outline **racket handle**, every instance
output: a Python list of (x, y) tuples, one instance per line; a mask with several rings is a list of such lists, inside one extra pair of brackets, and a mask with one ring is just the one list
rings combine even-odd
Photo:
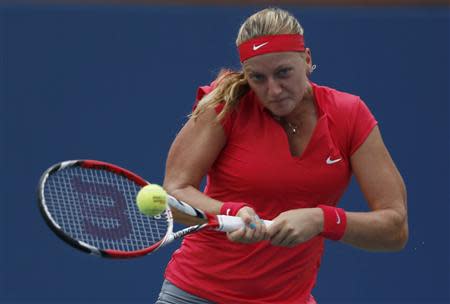
[[(231, 232), (239, 229), (245, 226), (243, 220), (239, 217), (222, 215), (218, 215), (217, 218), (219, 223), (219, 227), (217, 229), (218, 231), (227, 232)], [(272, 224), (272, 221), (266, 220), (264, 220), (264, 224), (268, 227)]]

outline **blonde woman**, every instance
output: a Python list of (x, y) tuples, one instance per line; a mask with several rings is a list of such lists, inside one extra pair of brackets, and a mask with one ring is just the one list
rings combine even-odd
[[(168, 155), (164, 186), (174, 196), (210, 213), (240, 216), (247, 224), (245, 228), (226, 234), (206, 231), (186, 237), (167, 266), (164, 283), (157, 303), (256, 303), (317, 303), (311, 294), (316, 281), (325, 239), (340, 241), (366, 250), (379, 251), (395, 251), (404, 247), (408, 237), (406, 194), (404, 183), (383, 142), (375, 119), (365, 104), (359, 97), (312, 83), (308, 78), (313, 69), (310, 49), (305, 46), (302, 27), (292, 15), (282, 9), (270, 8), (258, 12), (247, 19), (240, 28), (236, 42), (242, 65), (242, 72), (223, 71), (212, 84), (199, 89), (198, 102), (189, 120), (176, 137)], [(350, 212), (336, 206), (348, 185), (353, 173), (367, 201), (370, 212)], [(207, 185), (203, 194), (199, 189), (203, 176), (207, 176)], [(258, 218), (274, 220), (270, 227), (265, 227)]]

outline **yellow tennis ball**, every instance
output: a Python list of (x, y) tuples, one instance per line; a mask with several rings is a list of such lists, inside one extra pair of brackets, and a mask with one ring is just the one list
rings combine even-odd
[(136, 197), (137, 206), (141, 213), (150, 216), (155, 216), (160, 214), (166, 209), (167, 203), (167, 194), (165, 190), (161, 186), (154, 184), (150, 184), (143, 187), (138, 193)]

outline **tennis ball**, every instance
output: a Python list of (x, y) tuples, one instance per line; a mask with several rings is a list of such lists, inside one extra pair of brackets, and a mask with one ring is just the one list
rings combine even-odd
[(165, 190), (161, 186), (154, 184), (150, 184), (143, 187), (138, 193), (136, 197), (137, 206), (141, 213), (150, 216), (155, 216), (160, 214), (166, 209), (167, 203), (167, 194)]

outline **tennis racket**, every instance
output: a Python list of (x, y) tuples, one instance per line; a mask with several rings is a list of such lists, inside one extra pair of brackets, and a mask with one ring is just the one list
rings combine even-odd
[[(140, 212), (135, 202), (135, 198), (140, 189), (149, 183), (134, 173), (115, 165), (104, 162), (92, 160), (73, 160), (59, 163), (52, 166), (44, 172), (39, 182), (38, 191), (38, 197), (39, 209), (49, 227), (63, 240), (75, 248), (97, 256), (115, 258), (128, 258), (146, 255), (186, 235), (206, 229), (227, 232), (236, 230), (244, 226), (242, 219), (238, 217), (208, 214), (181, 201), (169, 195), (167, 209), (161, 214), (157, 216), (146, 216)], [(173, 217), (170, 207), (174, 208), (186, 216), (195, 220), (198, 224), (173, 232)], [(271, 221), (265, 221), (266, 225), (270, 225)]]

